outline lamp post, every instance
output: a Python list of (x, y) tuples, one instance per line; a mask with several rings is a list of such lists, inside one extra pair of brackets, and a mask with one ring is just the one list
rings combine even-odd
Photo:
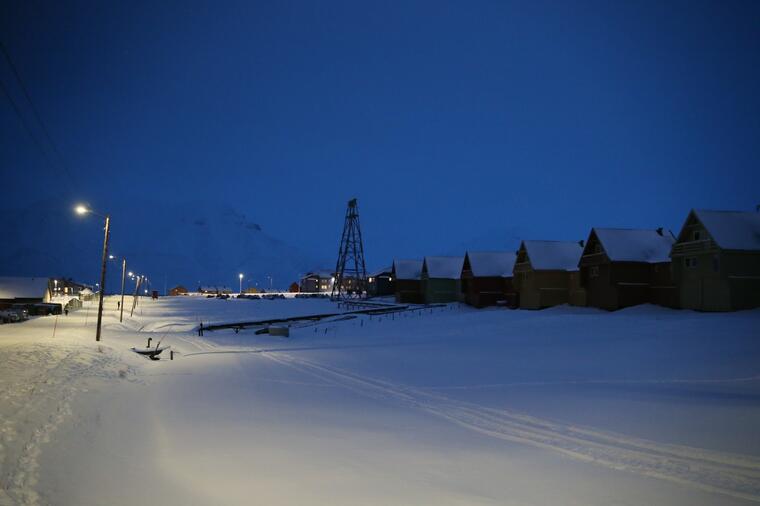
[(241, 272), (238, 276), (239, 278), (240, 287), (239, 288), (239, 293), (242, 294), (242, 281), (244, 276)]
[(100, 292), (96, 333), (96, 341), (100, 342), (101, 338), (102, 314), (103, 309), (107, 263), (108, 257), (108, 247), (110, 235), (110, 215), (101, 215), (81, 204), (75, 207), (75, 212), (80, 215), (93, 214), (104, 218), (104, 237), (102, 257), (102, 262), (100, 288)]

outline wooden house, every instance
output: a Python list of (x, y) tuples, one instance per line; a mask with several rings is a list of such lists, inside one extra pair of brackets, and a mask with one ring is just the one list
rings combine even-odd
[(512, 284), (514, 263), (516, 258), (515, 252), (466, 252), (461, 273), (461, 286), (465, 303), (477, 307), (483, 307), (495, 305), (500, 301), (511, 307), (517, 307), (517, 294)]
[(691, 210), (671, 251), (673, 277), (678, 288), (681, 307), (705, 311), (728, 311), (760, 307), (760, 213), (727, 211)]
[(421, 273), (421, 286), (424, 303), (438, 303), (453, 302), (461, 300), (461, 276), (464, 257), (440, 256), (428, 256), (424, 258)]
[(635, 229), (593, 228), (587, 240), (579, 263), (580, 271), (580, 281), (585, 291), (587, 305), (603, 309), (613, 310), (645, 303), (653, 303), (670, 307), (677, 307), (677, 290), (672, 280), (669, 255), (675, 239), (669, 232), (664, 232), (662, 228), (654, 229)]
[(188, 289), (181, 285), (177, 285), (169, 290), (169, 295), (171, 296), (175, 296), (188, 295)]
[(298, 283), (294, 282), (290, 284), (288, 291), (291, 293), (299, 293), (300, 289), (300, 287)]
[(395, 301), (401, 303), (423, 303), (423, 298), (421, 286), (421, 273), (423, 264), (423, 260), (415, 260), (394, 260), (392, 270), (392, 277), (395, 283)]
[(374, 272), (368, 275), (368, 294), (371, 296), (382, 296), (393, 295), (395, 292), (395, 286), (392, 269), (394, 268), (391, 266)]
[(580, 242), (566, 241), (546, 241), (526, 240), (521, 242), (517, 255), (513, 272), (513, 284), (518, 293), (520, 308), (529, 309), (539, 309), (569, 303), (573, 291), (578, 289), (571, 284), (571, 273), (578, 271), (578, 263), (583, 249)]

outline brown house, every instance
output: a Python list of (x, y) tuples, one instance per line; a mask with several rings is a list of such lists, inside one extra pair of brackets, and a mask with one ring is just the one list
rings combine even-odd
[(464, 301), (468, 304), (479, 308), (494, 305), (503, 300), (507, 306), (517, 307), (517, 293), (513, 286), (513, 270), (516, 257), (515, 252), (509, 252), (467, 252), (464, 259), (461, 276), (461, 285)]
[(174, 287), (169, 290), (169, 295), (171, 296), (188, 295), (188, 291), (184, 286), (180, 285), (179, 285)]
[(392, 277), (395, 282), (395, 296), (396, 302), (403, 303), (423, 303), (423, 296), (421, 284), (421, 277), (423, 262), (422, 260), (394, 260), (392, 270)]
[(300, 289), (300, 287), (298, 283), (294, 282), (290, 284), (289, 288), (289, 292), (292, 293), (299, 293)]
[(603, 309), (613, 310), (645, 303), (653, 303), (670, 307), (677, 307), (677, 290), (672, 280), (669, 254), (675, 239), (669, 232), (664, 232), (662, 228), (654, 230), (644, 229), (593, 228), (590, 233), (579, 263), (581, 284), (585, 290), (587, 305)]
[(571, 299), (573, 293), (579, 289), (571, 283), (571, 273), (578, 270), (578, 264), (582, 251), (581, 242), (563, 241), (543, 241), (527, 240), (522, 242), (518, 251), (514, 269), (513, 284), (519, 295), (519, 307), (526, 309), (539, 309), (568, 303)]
[(705, 311), (728, 311), (760, 307), (760, 213), (728, 211), (691, 210), (671, 251), (672, 266), (674, 279), (678, 287), (681, 307)]

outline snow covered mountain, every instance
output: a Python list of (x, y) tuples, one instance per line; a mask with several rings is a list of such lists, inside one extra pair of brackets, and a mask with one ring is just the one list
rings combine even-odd
[[(190, 203), (184, 205), (148, 203), (144, 202), (129, 209), (117, 209), (112, 212), (110, 251), (116, 258), (109, 265), (107, 292), (116, 291), (120, 283), (121, 257), (126, 257), (128, 270), (146, 274), (152, 280), (153, 288), (163, 290), (164, 284), (170, 287), (180, 283), (192, 290), (200, 284), (222, 285), (238, 289), (238, 273), (245, 274), (243, 286), (285, 288), (309, 270), (324, 263), (324, 259), (311, 258), (300, 249), (268, 235), (261, 226), (236, 209), (229, 207)], [(0, 249), (0, 275), (38, 276), (65, 276), (93, 285), (99, 278), (103, 220), (96, 216), (77, 217), (67, 205), (53, 201), (41, 201), (22, 209), (4, 211), (4, 247)]]

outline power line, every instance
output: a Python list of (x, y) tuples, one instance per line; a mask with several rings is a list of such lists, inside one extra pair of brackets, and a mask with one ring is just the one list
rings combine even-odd
[[(58, 164), (68, 176), (67, 182), (71, 190), (72, 175), (48, 129), (33, 101), (24, 82), (4, 44), (0, 40), (0, 52), (2, 52), (30, 107), (41, 130), (58, 159)], [(8, 98), (28, 133), (32, 138), (37, 146), (43, 153), (46, 159), (51, 166), (55, 166), (41, 143), (33, 133), (29, 125), (23, 116), (21, 110), (15, 102), (6, 86), (0, 81), (4, 93)]]

